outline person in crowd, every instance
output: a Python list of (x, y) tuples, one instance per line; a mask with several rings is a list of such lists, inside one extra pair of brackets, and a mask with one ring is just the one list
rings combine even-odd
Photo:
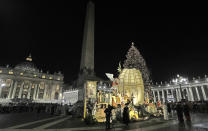
[(138, 109), (139, 113), (141, 118), (145, 118), (144, 117), (143, 113), (144, 109), (143, 105), (139, 104)]
[(104, 112), (106, 115), (106, 129), (110, 129), (110, 120), (112, 112), (111, 113), (112, 109), (111, 105), (108, 105), (108, 108), (105, 109)]
[(123, 122), (128, 126), (130, 120), (129, 119), (129, 110), (128, 103), (126, 104), (125, 105), (123, 112)]
[(170, 105), (171, 111), (171, 117), (175, 116), (174, 115), (175, 109), (175, 105), (172, 101)]
[(169, 103), (167, 103), (167, 109), (168, 115), (171, 115), (171, 104)]
[(198, 109), (198, 106), (196, 102), (194, 102), (193, 107), (193, 112), (196, 113)]
[(190, 108), (188, 104), (188, 102), (184, 102), (183, 108), (183, 112), (186, 119), (186, 121), (191, 121), (190, 114)]
[(54, 114), (55, 108), (53, 104), (51, 104), (51, 112), (50, 112), (52, 116)]
[(37, 105), (37, 109), (36, 107), (37, 113), (37, 118), (38, 118), (41, 111), (41, 109), (40, 105)]
[(176, 106), (177, 115), (179, 122), (179, 123), (183, 123), (184, 122), (183, 115), (183, 108), (181, 102), (178, 102)]

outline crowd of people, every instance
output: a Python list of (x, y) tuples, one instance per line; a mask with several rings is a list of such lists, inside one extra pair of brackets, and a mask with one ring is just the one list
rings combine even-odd
[[(155, 103), (156, 106), (158, 111), (160, 112), (161, 110), (161, 116), (165, 117), (164, 118), (164, 120), (169, 120), (169, 118), (174, 117), (174, 114), (176, 114), (178, 119), (179, 123), (183, 123), (184, 121), (191, 122), (191, 118), (190, 113), (208, 113), (208, 102), (202, 101), (192, 102), (184, 100), (179, 101), (181, 102), (172, 102), (161, 104)], [(109, 104), (108, 108), (106, 108), (104, 112), (105, 112), (106, 116), (106, 128), (109, 129), (110, 127), (112, 113), (111, 112), (113, 108)], [(129, 108), (127, 103), (122, 112), (123, 119), (123, 123), (127, 125), (128, 126), (129, 121), (130, 123), (129, 114)], [(138, 108), (138, 111), (140, 111), (140, 108)]]
[(170, 107), (172, 110), (176, 110), (176, 108), (178, 104), (182, 104), (186, 103), (192, 113), (208, 113), (208, 102), (206, 101), (194, 101), (196, 102), (187, 101), (183, 100), (185, 101), (182, 100), (181, 102), (174, 102), (168, 103)]
[[(182, 99), (184, 100), (179, 101), (181, 102), (172, 102), (163, 104), (163, 109), (162, 107), (164, 119), (167, 120), (168, 120), (168, 118), (173, 116), (174, 113), (176, 113), (178, 118), (178, 120), (180, 123), (184, 122), (184, 117), (186, 120), (187, 121), (191, 121), (190, 113), (208, 113), (208, 102), (204, 101), (197, 101), (193, 102)], [(159, 106), (158, 108), (160, 108)]]
[(32, 112), (36, 112), (37, 114), (45, 112), (43, 113), (50, 113), (52, 115), (66, 115), (68, 114), (69, 106), (65, 104), (66, 105), (54, 103), (5, 103), (7, 104), (3, 103), (5, 104), (0, 104), (0, 114), (9, 113), (17, 113)]

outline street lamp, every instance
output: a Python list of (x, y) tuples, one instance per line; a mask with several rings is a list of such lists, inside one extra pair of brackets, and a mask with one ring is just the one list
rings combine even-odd
[(172, 82), (178, 84), (179, 84), (180, 88), (181, 96), (183, 100), (184, 98), (182, 90), (181, 85), (181, 84), (185, 83), (186, 85), (188, 81), (188, 79), (183, 77), (178, 74), (177, 77), (178, 78), (173, 79)]

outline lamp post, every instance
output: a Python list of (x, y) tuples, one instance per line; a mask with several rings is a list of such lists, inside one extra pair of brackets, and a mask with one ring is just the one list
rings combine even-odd
[(182, 99), (184, 99), (183, 94), (182, 88), (181, 87), (181, 83), (179, 83), (181, 95)]
[(177, 75), (177, 78), (173, 79), (172, 82), (178, 84), (179, 84), (181, 96), (183, 100), (184, 99), (183, 92), (181, 87), (182, 83), (185, 83), (183, 82), (187, 83), (188, 81), (188, 79), (183, 77), (179, 75)]

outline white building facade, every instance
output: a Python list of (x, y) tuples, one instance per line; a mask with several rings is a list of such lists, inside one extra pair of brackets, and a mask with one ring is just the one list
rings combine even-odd
[(63, 76), (61, 73), (50, 74), (48, 73), (44, 73), (36, 68), (34, 64), (32, 63), (32, 59), (31, 55), (25, 59), (27, 60), (17, 65), (13, 68), (8, 67), (0, 67), (0, 102), (11, 102), (17, 100), (29, 100), (35, 102), (52, 102), (61, 100), (62, 98)]

